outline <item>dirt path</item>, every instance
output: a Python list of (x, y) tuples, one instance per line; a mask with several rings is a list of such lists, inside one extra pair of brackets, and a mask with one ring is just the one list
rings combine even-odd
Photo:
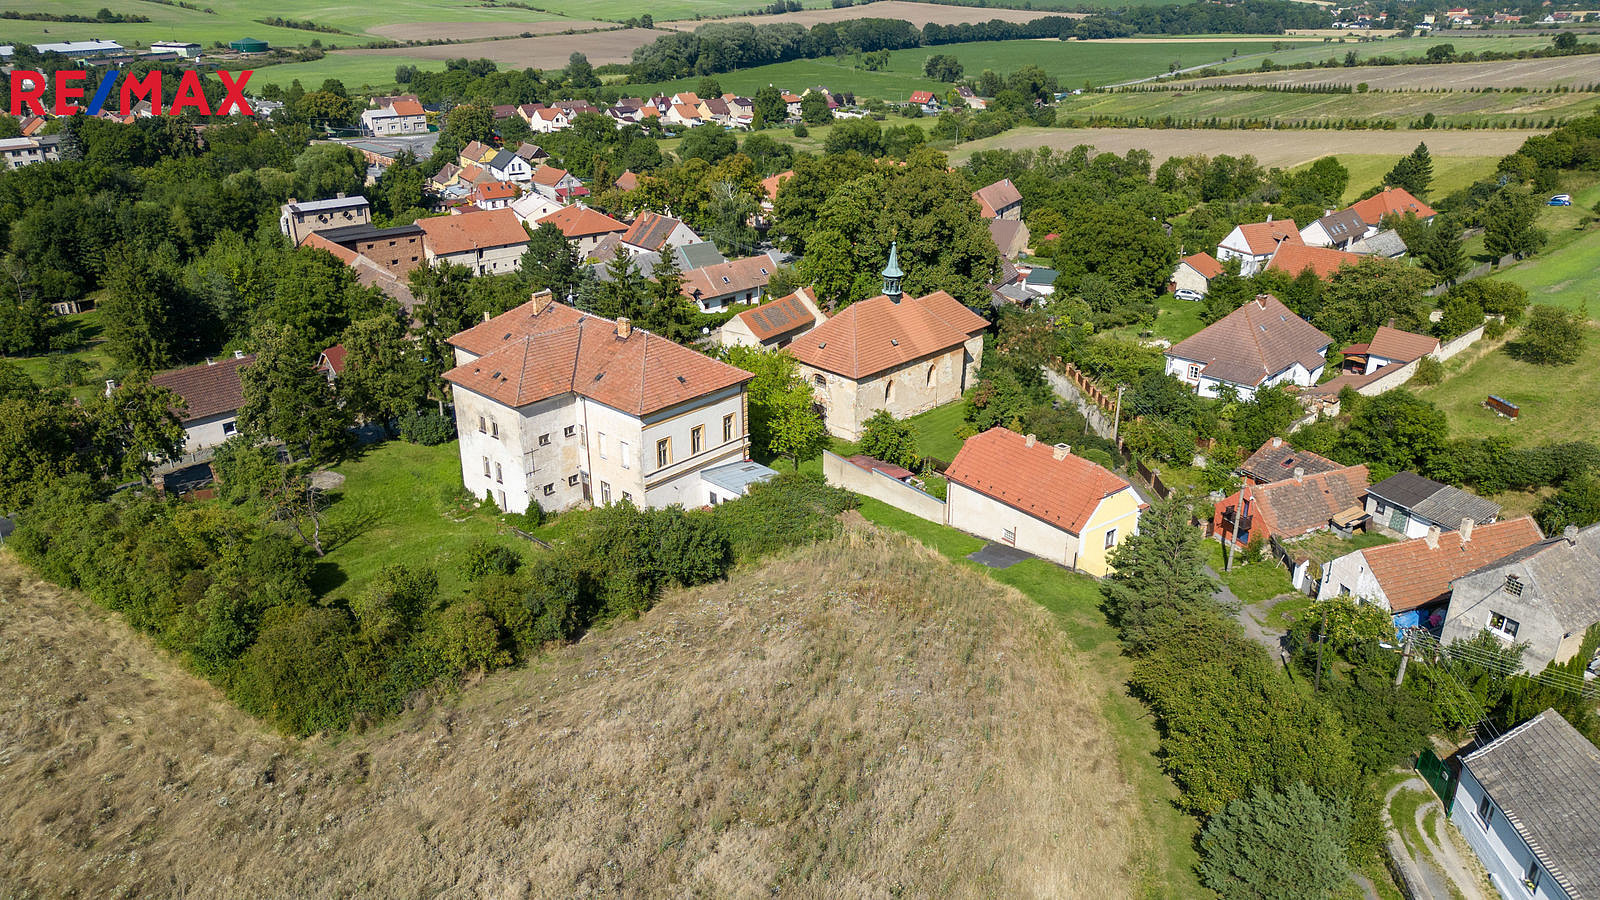
[[(1390, 853), (1401, 871), (1403, 880), (1409, 884), (1419, 900), (1493, 900), (1483, 889), (1484, 880), (1474, 860), (1470, 860), (1457, 844), (1441, 806), (1427, 783), (1418, 777), (1412, 777), (1390, 789), (1384, 797), (1382, 816), (1386, 827)], [(1423, 793), (1428, 797), (1415, 811), (1413, 823), (1423, 845), (1419, 853), (1405, 843), (1391, 816), (1391, 804), (1400, 793), (1407, 790)], [(1437, 842), (1429, 833), (1430, 820), (1438, 836)]]

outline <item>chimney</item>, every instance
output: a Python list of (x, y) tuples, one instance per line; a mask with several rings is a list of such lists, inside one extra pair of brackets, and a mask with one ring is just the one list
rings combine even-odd
[(549, 308), (553, 301), (553, 293), (549, 289), (533, 293), (530, 300), (532, 314), (536, 317)]
[(1575, 525), (1568, 524), (1563, 530), (1562, 536), (1570, 546), (1576, 544), (1579, 528)]
[(116, 381), (112, 379), (107, 379), (105, 382), (105, 396), (110, 397), (117, 387)]
[(1424, 537), (1425, 542), (1430, 550), (1434, 550), (1438, 548), (1439, 542), (1440, 529), (1435, 525), (1431, 525)]
[(1275, 449), (1280, 447), (1283, 445), (1283, 441), (1281, 437), (1274, 437), (1271, 441), (1271, 447)]
[(616, 336), (625, 340), (630, 337), (632, 328), (631, 319), (627, 317), (618, 317), (616, 321)]
[(1070, 454), (1071, 450), (1070, 445), (1063, 443), (1054, 444), (1053, 453), (1053, 458), (1058, 461), (1065, 459)]
[(207, 357), (205, 361), (207, 366), (211, 366), (215, 365), (214, 359)]
[(1463, 518), (1460, 524), (1459, 533), (1463, 544), (1470, 542), (1472, 535), (1473, 528), (1475, 524), (1474, 520), (1470, 518)]
[(293, 197), (290, 197), (287, 202), (291, 205), (297, 204), (297, 198)]
[(1303, 467), (1296, 467), (1293, 471), (1294, 478), (1298, 482), (1302, 480), (1305, 474), (1305, 471)]
[(1271, 223), (1273, 220), (1273, 216), (1270, 212), (1267, 216), (1266, 221), (1267, 223)]
[(1031, 448), (1037, 443), (1035, 434), (1027, 434), (1025, 437), (1025, 445), (1027, 448)]
[(482, 315), (482, 321), (485, 323), (489, 322), (491, 318), (489, 311), (485, 310)]
[(244, 351), (240, 350), (234, 350), (234, 359), (243, 359), (245, 355)]
[(342, 191), (336, 193), (336, 199), (346, 199), (346, 193)]

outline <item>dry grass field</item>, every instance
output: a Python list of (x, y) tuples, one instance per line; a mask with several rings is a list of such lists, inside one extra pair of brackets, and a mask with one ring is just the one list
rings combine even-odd
[(1084, 129), (1048, 128), (1020, 128), (989, 138), (963, 144), (949, 152), (952, 164), (960, 165), (976, 151), (991, 149), (1022, 149), (1046, 146), (1063, 150), (1086, 143), (1100, 151), (1124, 154), (1135, 147), (1151, 150), (1156, 165), (1172, 156), (1207, 154), (1253, 155), (1263, 165), (1289, 168), (1355, 147), (1368, 154), (1409, 154), (1419, 141), (1426, 141), (1433, 156), (1501, 156), (1515, 151), (1529, 136), (1542, 132), (1514, 130), (1458, 131), (1347, 131), (1335, 133), (1330, 131), (1106, 128)]
[(919, 28), (929, 24), (947, 25), (985, 22), (997, 19), (1010, 22), (1026, 22), (1045, 17), (1085, 18), (1088, 14), (1041, 10), (1010, 9), (975, 6), (955, 6), (914, 2), (910, 0), (881, 0), (868, 4), (848, 7), (811, 9), (774, 15), (748, 16), (719, 19), (681, 20), (655, 23), (658, 28), (690, 30), (713, 21), (733, 21), (757, 25), (776, 23), (797, 23), (808, 28), (819, 23), (865, 18), (896, 19), (906, 21)]
[(452, 697), (433, 698), (379, 733), (294, 742), (270, 734), (83, 599), (40, 583), (0, 555), (0, 882), (12, 896), (476, 896), (1127, 897), (1139, 879), (1138, 810), (1099, 706), (1106, 680), (1065, 649), (1063, 632), (1023, 596), (920, 546), (861, 525), (838, 540), (737, 572), (730, 582), (667, 596), (652, 612), (555, 651), (531, 670), (499, 674)]
[(1459, 91), (1480, 88), (1532, 88), (1562, 86), (1587, 86), (1600, 83), (1600, 60), (1593, 56), (1428, 65), (1410, 65), (1333, 68), (1254, 73), (1196, 79), (1181, 84), (1290, 85), (1332, 84), (1351, 85), (1365, 83), (1377, 90), (1446, 89)]
[(557, 34), (562, 32), (615, 27), (614, 23), (575, 19), (561, 19), (556, 21), (540, 22), (414, 22), (374, 26), (368, 29), (370, 33), (398, 41), (423, 41), (441, 39), (464, 41), (474, 41), (525, 34), (538, 35)]
[[(586, 32), (580, 38), (570, 35), (554, 34), (533, 37), (439, 45), (333, 51), (328, 58), (398, 57), (405, 61), (441, 61), (461, 57), (489, 59), (506, 68), (532, 68), (555, 70), (565, 67), (572, 52), (582, 51), (593, 65), (630, 62), (634, 49), (651, 43), (661, 36), (661, 31), (638, 28), (628, 28), (597, 32)], [(443, 28), (456, 26), (439, 25)]]

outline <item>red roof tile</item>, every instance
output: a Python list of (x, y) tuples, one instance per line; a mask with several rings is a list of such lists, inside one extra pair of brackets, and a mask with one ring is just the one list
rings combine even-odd
[(1055, 446), (1036, 441), (1029, 447), (1027, 438), (1001, 426), (967, 439), (945, 473), (948, 480), (995, 499), (1076, 535), (1080, 533), (1104, 498), (1130, 488), (1129, 483), (1095, 463), (1069, 453), (1057, 460)]
[(852, 304), (788, 347), (793, 355), (807, 365), (858, 380), (901, 365), (955, 348), (987, 327), (987, 321), (964, 307), (949, 294), (940, 291), (918, 298), (905, 297), (898, 303), (883, 295)]
[(688, 270), (682, 273), (682, 293), (692, 299), (699, 300), (748, 291), (765, 286), (770, 279), (771, 274), (777, 267), (770, 257), (764, 254), (732, 260), (717, 264)]
[(626, 170), (615, 180), (615, 185), (619, 190), (628, 191), (634, 190), (638, 185), (638, 175), (630, 170)]
[(425, 114), (423, 109), (419, 102), (415, 100), (396, 100), (391, 106), (393, 112), (399, 115), (414, 116)]
[(1207, 279), (1211, 279), (1222, 273), (1224, 267), (1210, 253), (1200, 252), (1184, 258), (1180, 262), (1189, 266)]
[(1261, 256), (1271, 254), (1280, 242), (1295, 244), (1304, 243), (1293, 219), (1283, 219), (1265, 222), (1245, 224), (1238, 226), (1249, 251), (1253, 255)]
[(1266, 442), (1241, 465), (1240, 472), (1260, 483), (1269, 483), (1293, 478), (1297, 468), (1310, 476), (1343, 468), (1340, 464), (1312, 452), (1298, 450), (1281, 438), (1273, 437)]
[(622, 237), (622, 241), (652, 251), (660, 251), (673, 231), (682, 224), (681, 220), (668, 216), (646, 211), (640, 214)]
[(497, 181), (476, 185), (474, 192), (476, 199), (480, 201), (502, 199), (513, 199), (520, 195), (516, 187), (508, 182)]
[(982, 217), (993, 218), (998, 215), (998, 211), (1013, 204), (1020, 203), (1022, 198), (1018, 190), (1008, 177), (984, 187), (973, 193), (972, 197), (980, 204)]
[(1331, 248), (1319, 247), (1289, 241), (1285, 241), (1277, 248), (1266, 268), (1281, 271), (1296, 277), (1309, 268), (1321, 279), (1328, 280), (1340, 267), (1356, 264), (1363, 260), (1363, 256)]
[(1299, 362), (1310, 371), (1323, 364), (1323, 352), (1332, 342), (1330, 337), (1296, 315), (1272, 295), (1260, 295), (1222, 319), (1168, 349), (1166, 356), (1201, 363), (1205, 375), (1235, 384), (1253, 386)]
[(533, 173), (532, 181), (536, 184), (549, 187), (557, 184), (568, 175), (568, 171), (551, 165), (543, 165)]
[(769, 200), (775, 201), (779, 190), (783, 182), (795, 176), (794, 170), (788, 170), (768, 177), (762, 180), (763, 190)]
[(1438, 338), (1404, 331), (1384, 325), (1378, 327), (1369, 347), (1369, 354), (1396, 361), (1409, 362), (1430, 354), (1439, 348)]
[(1293, 478), (1250, 488), (1250, 517), (1265, 527), (1266, 533), (1283, 538), (1291, 538), (1327, 527), (1335, 516), (1352, 508), (1361, 506), (1367, 489), (1368, 471), (1365, 465), (1356, 465), (1297, 479)]
[(186, 409), (180, 418), (184, 424), (218, 415), (237, 411), (243, 405), (243, 394), (240, 370), (250, 365), (256, 359), (252, 354), (160, 373), (151, 377), (150, 384), (171, 390), (185, 401)]
[(1542, 540), (1543, 536), (1531, 518), (1524, 517), (1502, 522), (1474, 527), (1469, 540), (1463, 540), (1460, 531), (1439, 535), (1435, 547), (1429, 547), (1427, 539), (1419, 538), (1362, 550), (1366, 565), (1382, 588), (1393, 612), (1404, 612), (1448, 598), (1452, 580)]
[(848, 462), (868, 471), (879, 471), (896, 480), (903, 480), (916, 474), (903, 467), (862, 454), (858, 454), (846, 458)]
[(476, 210), (460, 214), (419, 219), (415, 223), (423, 229), (425, 246), (436, 255), (447, 255), (473, 250), (507, 246), (527, 243), (528, 236), (520, 221), (510, 209)]
[(565, 207), (537, 220), (536, 224), (552, 224), (559, 228), (566, 237), (575, 238), (625, 232), (629, 229), (627, 225), (596, 210), (586, 207), (574, 205)]
[(643, 416), (752, 379), (753, 375), (638, 328), (631, 329), (627, 337), (620, 337), (618, 323), (551, 302), (540, 312), (533, 312), (542, 301), (532, 301), (451, 338), (452, 345), (482, 355), (445, 373), (445, 380), (514, 408), (572, 392), (634, 416)]
[(803, 288), (793, 294), (741, 312), (737, 315), (750, 329), (757, 339), (763, 341), (814, 324), (816, 318), (801, 299)]
[(1396, 214), (1403, 215), (1408, 212), (1414, 213), (1418, 218), (1426, 219), (1436, 215), (1435, 211), (1403, 188), (1388, 188), (1378, 194), (1353, 204), (1351, 208), (1361, 216), (1362, 220), (1377, 227), (1384, 215)]
[(344, 374), (347, 351), (341, 344), (336, 344), (323, 351), (320, 355), (319, 368), (324, 368), (336, 375)]

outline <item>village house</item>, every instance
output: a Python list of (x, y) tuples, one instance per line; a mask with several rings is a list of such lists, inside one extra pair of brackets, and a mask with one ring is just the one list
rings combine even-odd
[(424, 231), (423, 241), (426, 261), (431, 265), (447, 263), (461, 265), (471, 269), (475, 276), (519, 271), (522, 254), (527, 250), (528, 237), (519, 220), (508, 208), (420, 219), (416, 222)]
[(1230, 314), (1165, 351), (1165, 373), (1195, 387), (1202, 397), (1215, 397), (1229, 387), (1243, 400), (1251, 399), (1257, 390), (1283, 383), (1308, 387), (1316, 384), (1322, 374), (1331, 338), (1292, 312), (1273, 295), (1259, 295)]
[(240, 371), (254, 362), (255, 356), (236, 351), (233, 357), (160, 373), (150, 377), (150, 384), (171, 391), (183, 400), (184, 405), (178, 417), (185, 435), (184, 454), (190, 455), (217, 447), (237, 433), (238, 410), (243, 406), (243, 390)]
[(1182, 258), (1179, 262), (1173, 274), (1169, 286), (1174, 293), (1189, 292), (1203, 296), (1208, 292), (1211, 279), (1223, 273), (1223, 267), (1210, 253), (1201, 252)]
[(345, 372), (347, 351), (342, 344), (335, 344), (323, 350), (318, 356), (314, 370), (324, 375), (330, 381), (334, 381)]
[(786, 114), (789, 119), (799, 119), (802, 113), (802, 107), (803, 97), (794, 93), (784, 92), (781, 96), (786, 108)]
[(1549, 662), (1565, 663), (1577, 654), (1589, 629), (1600, 623), (1600, 583), (1594, 576), (1600, 569), (1600, 524), (1581, 529), (1569, 525), (1562, 534), (1518, 550), (1454, 580), (1440, 640), (1444, 644), (1472, 638), (1486, 630), (1504, 643), (1527, 645), (1522, 657), (1523, 670), (1532, 674), (1543, 670)]
[(1354, 208), (1339, 211), (1331, 212), (1301, 229), (1300, 234), (1302, 240), (1306, 245), (1314, 247), (1329, 247), (1346, 251), (1350, 244), (1366, 235), (1370, 231), (1369, 226)]
[(548, 159), (548, 153), (540, 147), (530, 142), (522, 142), (514, 152), (514, 154), (529, 164), (530, 171), (540, 165), (542, 160)]
[(579, 197), (586, 196), (589, 192), (579, 179), (566, 170), (545, 164), (537, 169), (532, 175), (532, 184), (535, 191), (546, 198), (564, 203), (570, 202)]
[(520, 220), (531, 228), (536, 228), (538, 221), (564, 208), (562, 204), (539, 193), (530, 191), (511, 201), (509, 207)]
[(1019, 219), (992, 218), (988, 221), (989, 233), (1001, 257), (1008, 260), (1014, 260), (1027, 251), (1031, 240), (1031, 234), (1026, 224)]
[(808, 290), (802, 287), (789, 295), (740, 312), (723, 325), (718, 332), (719, 343), (723, 346), (747, 346), (767, 348), (785, 347), (808, 333), (825, 319)]
[(1072, 455), (1067, 444), (1049, 445), (999, 426), (967, 439), (946, 471), (948, 524), (979, 537), (999, 542), (1096, 577), (1110, 574), (1109, 553), (1129, 536), (1136, 533), (1143, 503), (1128, 482), (1091, 461)]
[(1395, 229), (1385, 229), (1371, 233), (1349, 245), (1348, 251), (1359, 255), (1387, 259), (1395, 259), (1407, 255), (1408, 248), (1403, 239)]
[(493, 146), (475, 140), (468, 143), (459, 153), (457, 159), (458, 164), (463, 168), (470, 166), (480, 166), (493, 158), (499, 151)]
[(921, 90), (910, 93), (908, 105), (921, 108), (922, 113), (932, 115), (937, 114), (942, 108), (936, 95), (932, 91)]
[(846, 440), (858, 440), (865, 421), (881, 409), (900, 419), (959, 399), (974, 380), (981, 361), (987, 321), (941, 290), (918, 298), (903, 297), (896, 250), (893, 246), (883, 276), (883, 294), (851, 304), (787, 348), (800, 362), (800, 373), (812, 386), (830, 434)]
[(668, 245), (677, 246), (701, 242), (701, 238), (681, 220), (672, 217), (651, 212), (641, 212), (621, 236), (620, 241), (630, 254), (638, 254), (648, 252), (659, 252)]
[[(303, 249), (321, 250), (331, 254), (353, 270), (359, 283), (365, 286), (376, 287), (393, 299), (409, 314), (417, 304), (405, 277), (396, 274), (396, 270), (408, 271), (414, 266), (409, 260), (409, 255), (404, 259), (392, 256), (385, 258), (389, 265), (382, 265), (345, 245), (333, 242), (325, 237), (325, 233), (311, 233), (299, 246)], [(420, 227), (414, 251), (421, 255)], [(395, 252), (384, 247), (378, 252)], [(352, 228), (365, 228), (369, 226), (352, 226)]]
[(704, 120), (726, 125), (731, 124), (732, 114), (728, 103), (719, 97), (713, 97), (701, 100), (697, 108), (700, 117)]
[(605, 237), (627, 232), (627, 225), (598, 211), (578, 204), (557, 210), (537, 221), (539, 225), (551, 224), (559, 228), (581, 257), (587, 257)]
[(509, 208), (511, 204), (520, 194), (515, 185), (505, 181), (494, 181), (475, 186), (472, 195), (473, 205), (482, 210), (495, 210)]
[(1454, 530), (1465, 518), (1480, 524), (1496, 521), (1501, 511), (1499, 505), (1460, 489), (1431, 480), (1412, 472), (1400, 472), (1372, 486), (1368, 491), (1366, 511), (1374, 523), (1410, 538), (1420, 538), (1433, 528), (1448, 531)]
[(586, 502), (604, 505), (624, 501), (651, 508), (677, 504), (695, 508), (729, 497), (728, 489), (703, 476), (719, 471), (720, 480), (747, 464), (746, 386), (752, 375), (631, 325), (627, 318), (610, 321), (555, 302), (543, 291), (527, 303), (451, 337), (457, 365), (443, 376), (452, 383), (464, 485), (471, 494), (492, 499), (501, 509), (520, 513), (535, 505), (555, 511)]
[(361, 125), (363, 133), (370, 136), (385, 136), (423, 134), (428, 131), (427, 117), (422, 107), (416, 100), (400, 99), (379, 108), (364, 110), (361, 116)]
[(1247, 484), (1267, 484), (1292, 478), (1298, 469), (1303, 475), (1316, 475), (1342, 468), (1341, 464), (1309, 451), (1298, 450), (1280, 437), (1273, 437), (1242, 463), (1238, 471)]
[(957, 94), (965, 105), (971, 109), (982, 110), (987, 108), (987, 103), (983, 98), (979, 96), (969, 87), (963, 85), (957, 87)]
[(4, 139), (0, 139), (0, 157), (6, 169), (15, 169), (35, 163), (59, 160), (58, 148), (60, 139), (60, 135), (39, 135)]
[(1332, 248), (1311, 246), (1300, 243), (1286, 242), (1280, 243), (1264, 268), (1269, 271), (1278, 271), (1296, 277), (1309, 270), (1321, 280), (1329, 280), (1341, 267), (1357, 264), (1363, 260), (1361, 256)]
[(776, 174), (763, 179), (761, 183), (764, 196), (762, 203), (763, 208), (770, 210), (775, 202), (780, 188), (783, 183), (794, 176), (795, 172), (791, 169)]
[(1224, 263), (1231, 259), (1240, 260), (1240, 275), (1246, 277), (1252, 276), (1263, 269), (1283, 242), (1302, 243), (1300, 233), (1293, 219), (1275, 220), (1269, 217), (1265, 222), (1237, 225), (1219, 244), (1215, 256), (1218, 261)]
[(1233, 539), (1242, 548), (1257, 538), (1263, 543), (1272, 538), (1287, 540), (1335, 527), (1348, 528), (1365, 517), (1361, 502), (1367, 486), (1368, 470), (1363, 464), (1310, 475), (1299, 469), (1288, 479), (1260, 485), (1248, 485), (1217, 503), (1212, 520), (1213, 535), (1224, 544)]
[(622, 174), (618, 176), (614, 183), (614, 187), (618, 190), (626, 192), (634, 190), (639, 186), (638, 175), (630, 170), (625, 170)]
[(1375, 195), (1352, 205), (1350, 209), (1359, 215), (1361, 219), (1369, 225), (1369, 233), (1376, 232), (1385, 216), (1413, 214), (1425, 224), (1430, 224), (1436, 214), (1434, 210), (1403, 188), (1387, 188)]
[(1324, 566), (1316, 592), (1319, 600), (1346, 595), (1378, 606), (1396, 617), (1397, 627), (1442, 623), (1452, 581), (1509, 554), (1541, 541), (1543, 536), (1531, 518), (1520, 518), (1478, 526), (1465, 519), (1456, 532), (1446, 533), (1434, 529), (1421, 538), (1370, 547), (1340, 556)]
[(1501, 898), (1542, 900), (1576, 900), (1600, 896), (1600, 796), (1600, 750), (1552, 708), (1547, 710), (1461, 758), (1459, 779), (1449, 817), (1483, 865)]
[(981, 215), (987, 219), (997, 219), (1020, 220), (1022, 216), (1022, 198), (1018, 190), (1008, 177), (982, 188), (972, 194), (973, 199), (979, 204)]
[(704, 120), (699, 111), (698, 107), (684, 103), (674, 103), (663, 117), (665, 121), (671, 124), (686, 128), (690, 128), (703, 124)]
[(364, 196), (347, 197), (341, 192), (334, 198), (300, 203), (294, 197), (280, 207), (280, 230), (293, 244), (299, 245), (309, 233), (348, 226), (371, 224), (370, 204)]
[(756, 303), (761, 301), (772, 273), (778, 266), (773, 256), (769, 253), (722, 262), (682, 271), (682, 293), (695, 302), (702, 312), (715, 312), (736, 303)]
[(1362, 374), (1370, 374), (1386, 366), (1407, 364), (1437, 353), (1440, 347), (1438, 339), (1431, 336), (1417, 334), (1383, 325), (1378, 327), (1371, 341), (1351, 345), (1344, 350), (1347, 368), (1358, 363)]
[[(366, 258), (398, 278), (403, 279), (424, 262), (423, 229), (415, 223), (380, 229), (369, 224), (347, 226), (319, 231), (314, 237), (337, 245)], [(306, 243), (311, 243), (313, 236), (308, 236)]]
[[(545, 107), (537, 106), (527, 112), (524, 117), (532, 131), (536, 133), (551, 133), (563, 130), (571, 126), (571, 119), (567, 111), (556, 107)], [(519, 115), (523, 114), (519, 108)]]
[(484, 164), (490, 174), (500, 181), (526, 185), (531, 183), (534, 169), (533, 162), (511, 151), (502, 149)]

